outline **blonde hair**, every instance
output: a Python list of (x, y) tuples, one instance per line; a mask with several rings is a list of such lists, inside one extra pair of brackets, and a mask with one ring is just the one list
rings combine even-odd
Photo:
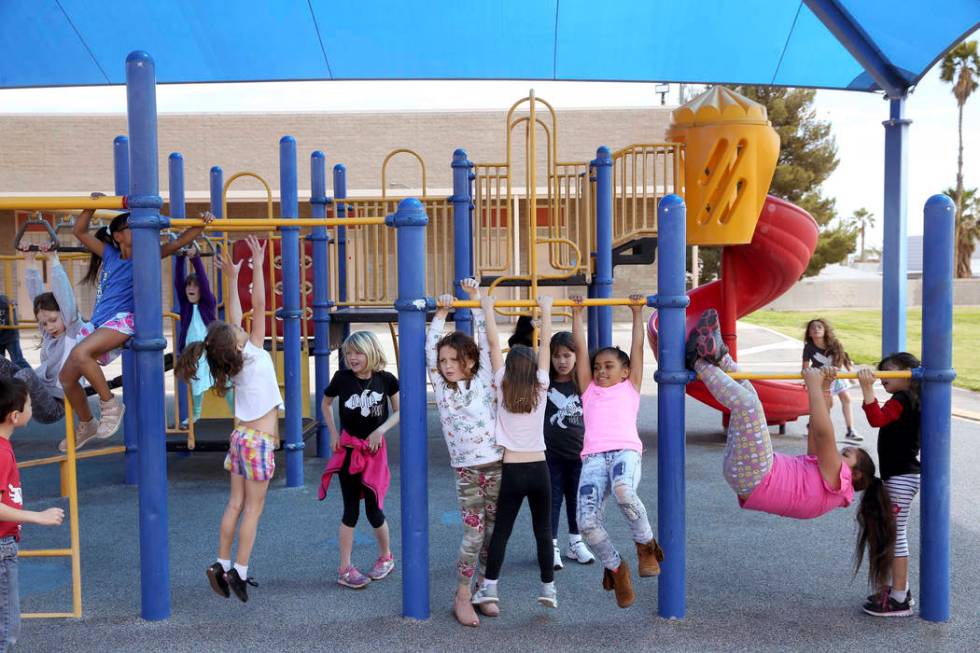
[(348, 336), (344, 341), (341, 348), (342, 353), (346, 356), (349, 352), (354, 351), (365, 355), (367, 359), (367, 367), (373, 372), (384, 371), (387, 361), (379, 341), (373, 332), (367, 331), (355, 331)]

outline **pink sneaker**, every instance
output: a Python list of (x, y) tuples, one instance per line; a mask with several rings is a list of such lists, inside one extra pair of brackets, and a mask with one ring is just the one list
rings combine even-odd
[(394, 570), (395, 566), (393, 556), (390, 552), (389, 555), (385, 557), (379, 556), (372, 568), (368, 573), (369, 578), (376, 581), (384, 578)]
[(337, 582), (343, 586), (354, 589), (361, 589), (367, 586), (372, 580), (363, 574), (352, 565), (340, 572)]
[(112, 437), (119, 429), (122, 425), (123, 418), (125, 411), (125, 405), (119, 398), (113, 397), (111, 400), (100, 402), (100, 420), (95, 437), (99, 439), (107, 439)]
[[(95, 438), (99, 424), (95, 418), (87, 422), (79, 421), (75, 430), (75, 447), (76, 451), (80, 450), (87, 444)], [(59, 451), (64, 454), (67, 450), (67, 439), (63, 439), (58, 446)]]

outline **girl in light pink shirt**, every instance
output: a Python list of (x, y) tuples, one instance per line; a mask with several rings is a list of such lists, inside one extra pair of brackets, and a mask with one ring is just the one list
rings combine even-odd
[[(614, 590), (618, 606), (625, 609), (635, 601), (628, 564), (614, 547), (603, 524), (603, 512), (606, 498), (612, 495), (629, 526), (636, 546), (639, 576), (658, 576), (663, 555), (654, 537), (645, 507), (637, 492), (641, 474), (642, 444), (638, 435), (637, 424), (642, 379), (644, 338), (641, 305), (632, 305), (632, 342), (629, 356), (617, 347), (602, 348), (589, 359), (583, 324), (583, 305), (573, 306), (573, 336), (576, 352), (576, 375), (579, 387), (585, 389), (581, 396), (585, 429), (582, 457), (583, 461), (578, 490), (577, 521), (582, 537), (604, 565), (602, 585), (606, 591)], [(638, 302), (643, 296), (633, 295), (630, 299)], [(581, 302), (581, 297), (572, 297), (573, 301)]]
[(861, 448), (845, 447), (839, 452), (824, 395), (837, 375), (834, 367), (804, 368), (803, 373), (808, 392), (811, 419), (807, 455), (789, 456), (773, 452), (763, 407), (751, 383), (732, 379), (728, 374), (738, 369), (722, 340), (716, 310), (707, 309), (689, 336), (686, 350), (688, 366), (695, 371), (715, 398), (731, 412), (723, 470), (725, 479), (736, 494), (741, 508), (801, 519), (814, 518), (852, 503), (855, 491), (864, 491), (858, 512), (858, 567), (867, 549), (869, 560), (869, 581), (879, 587), (887, 577), (891, 552), (895, 538), (895, 521), (883, 483), (876, 475), (875, 465), (869, 454)]

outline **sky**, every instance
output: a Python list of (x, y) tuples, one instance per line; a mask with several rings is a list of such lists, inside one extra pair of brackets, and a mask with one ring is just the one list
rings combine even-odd
[[(635, 107), (661, 104), (660, 85), (641, 83), (466, 81), (429, 82), (415, 81), (355, 82), (334, 81), (231, 84), (163, 85), (158, 87), (158, 112), (405, 111), (460, 109), (504, 109), (533, 87), (538, 95), (558, 108)], [(819, 119), (831, 122), (838, 148), (839, 166), (823, 186), (824, 196), (835, 197), (839, 214), (846, 217), (862, 206), (873, 213), (877, 223), (866, 235), (868, 247), (880, 246), (883, 197), (884, 129), (881, 123), (889, 117), (888, 103), (878, 94), (820, 90), (813, 106)], [(922, 234), (922, 207), (929, 196), (955, 185), (957, 144), (957, 106), (949, 85), (939, 80), (938, 65), (925, 77), (907, 101), (906, 117), (911, 119), (908, 159), (908, 234)], [(125, 113), (125, 87), (88, 87), (0, 90), (0, 113)], [(964, 176), (966, 187), (980, 186), (980, 90), (964, 108)], [(679, 87), (672, 84), (666, 98), (667, 106), (677, 105)]]

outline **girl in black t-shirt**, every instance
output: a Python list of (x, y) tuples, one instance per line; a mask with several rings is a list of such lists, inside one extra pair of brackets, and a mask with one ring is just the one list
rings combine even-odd
[[(809, 367), (819, 368), (829, 366), (844, 370), (851, 370), (852, 363), (829, 322), (819, 317), (807, 323), (804, 338), (804, 348), (802, 356), (802, 369)], [(833, 397), (839, 397), (846, 428), (845, 440), (859, 442), (863, 440), (862, 436), (854, 431), (850, 397), (847, 393), (850, 384), (843, 379), (836, 379), (825, 397), (829, 411), (833, 406)]]
[[(341, 485), (344, 509), (339, 535), (340, 562), (338, 584), (358, 590), (372, 581), (384, 578), (395, 568), (389, 544), (389, 531), (382, 508), (390, 478), (384, 434), (399, 422), (399, 383), (395, 376), (384, 370), (386, 359), (376, 336), (367, 330), (351, 333), (340, 348), (348, 368), (337, 371), (325, 391), (321, 407), (330, 435), (331, 449), (334, 453), (327, 464), (321, 483), (320, 498), (324, 498), (332, 475), (337, 474)], [(354, 530), (358, 519), (360, 498), (364, 498), (366, 516), (374, 529), (380, 555), (366, 576), (351, 563)], [(337, 429), (333, 415), (333, 400), (338, 397), (341, 431)]]
[(583, 564), (593, 563), (595, 558), (581, 538), (576, 519), (578, 486), (582, 467), (581, 454), (584, 435), (583, 413), (579, 389), (574, 375), (576, 358), (575, 347), (571, 332), (562, 331), (554, 334), (550, 341), (551, 368), (544, 424), (544, 434), (546, 446), (546, 457), (551, 479), (551, 522), (555, 569), (563, 568), (558, 540), (558, 528), (563, 498), (566, 505), (569, 539), (569, 546), (566, 556)]

